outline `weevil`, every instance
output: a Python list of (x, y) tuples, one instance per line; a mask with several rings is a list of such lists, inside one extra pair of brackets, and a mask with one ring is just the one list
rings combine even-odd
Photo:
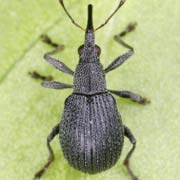
[[(117, 68), (127, 60), (134, 52), (133, 48), (120, 39), (120, 36), (116, 35), (115, 40), (130, 50), (116, 58), (105, 70), (100, 62), (100, 56), (101, 50), (99, 46), (95, 44), (95, 31), (104, 26), (125, 2), (125, 0), (121, 0), (118, 5), (118, 6), (103, 24), (94, 29), (92, 14), (93, 6), (88, 4), (88, 16), (86, 29), (82, 28), (78, 23), (76, 23), (64, 5), (63, 0), (59, 0), (60, 3), (73, 24), (79, 28), (85, 30), (85, 37), (84, 44), (78, 48), (79, 60), (75, 72), (68, 67), (62, 62), (56, 59), (51, 56), (59, 50), (58, 47), (44, 56), (45, 60), (59, 70), (74, 77), (73, 85), (63, 83), (54, 81), (43, 81), (41, 85), (47, 88), (62, 89), (72, 88), (73, 90), (72, 94), (66, 98), (63, 112), (60, 123), (55, 126), (47, 137), (47, 146), (49, 153), (49, 158), (46, 164), (35, 174), (34, 178), (40, 178), (48, 168), (54, 159), (54, 154), (50, 144), (54, 137), (59, 134), (60, 143), (65, 159), (68, 161), (69, 165), (76, 169), (85, 173), (92, 174), (98, 173), (106, 170), (115, 165), (119, 158), (122, 150), (125, 136), (129, 139), (132, 146), (125, 159), (124, 164), (132, 180), (137, 180), (138, 178), (134, 175), (129, 162), (136, 146), (136, 140), (130, 129), (122, 123), (121, 117), (117, 107), (115, 99), (112, 94), (125, 98), (129, 98), (132, 100), (141, 104), (145, 104), (149, 102), (147, 99), (135, 93), (128, 91), (107, 90), (105, 76), (109, 72)], [(133, 29), (131, 26), (129, 29)]]

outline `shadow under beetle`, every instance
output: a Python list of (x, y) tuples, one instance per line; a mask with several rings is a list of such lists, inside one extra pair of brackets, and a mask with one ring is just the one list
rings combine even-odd
[[(92, 11), (92, 5), (88, 5), (88, 17), (87, 26), (85, 32), (85, 39), (84, 44), (80, 46), (78, 50), (79, 56), (79, 62), (74, 72), (63, 63), (51, 57), (55, 53), (63, 47), (57, 47), (54, 51), (45, 54), (44, 58), (57, 69), (63, 72), (74, 76), (74, 81), (73, 85), (66, 84), (59, 82), (44, 81), (42, 85), (47, 88), (62, 89), (73, 88), (73, 93), (66, 99), (61, 122), (56, 125), (48, 136), (47, 139), (47, 146), (49, 153), (49, 158), (47, 163), (36, 173), (34, 178), (40, 178), (54, 159), (54, 155), (50, 143), (57, 134), (59, 134), (61, 147), (65, 158), (72, 167), (85, 173), (94, 174), (108, 169), (115, 165), (119, 158), (123, 147), (124, 137), (125, 136), (129, 139), (133, 146), (127, 155), (124, 161), (124, 164), (132, 180), (136, 180), (138, 179), (131, 170), (129, 163), (130, 158), (136, 146), (136, 140), (129, 128), (122, 124), (121, 117), (117, 109), (116, 101), (111, 94), (114, 94), (121, 97), (128, 98), (138, 103), (145, 104), (149, 102), (147, 99), (139, 95), (129, 91), (122, 91), (108, 90), (106, 87), (105, 74), (117, 68), (133, 54), (133, 48), (122, 41), (119, 35), (115, 36), (115, 40), (125, 47), (129, 49), (129, 51), (115, 59), (107, 68), (103, 69), (103, 67), (99, 60), (100, 52), (100, 48), (95, 43), (95, 39), (94, 32), (104, 26), (122, 5), (124, 4), (125, 0), (121, 0), (118, 6), (112, 14), (108, 17), (106, 21), (94, 30), (93, 26)], [(63, 8), (73, 23), (78, 27), (84, 30), (80, 25), (76, 23), (67, 10), (64, 5), (63, 0), (59, 0)], [(133, 27), (129, 27), (129, 31), (134, 28)]]

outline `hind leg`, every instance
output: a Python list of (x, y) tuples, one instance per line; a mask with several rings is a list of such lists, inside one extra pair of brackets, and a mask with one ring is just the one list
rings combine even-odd
[(34, 180), (38, 178), (39, 180), (41, 177), (47, 170), (50, 164), (53, 162), (54, 158), (54, 154), (52, 149), (50, 145), (50, 143), (54, 138), (58, 133), (59, 135), (59, 124), (57, 124), (52, 130), (50, 134), (48, 135), (47, 140), (47, 146), (49, 154), (49, 157), (47, 163), (37, 172), (36, 173), (34, 176)]
[(131, 149), (128, 153), (123, 163), (125, 166), (128, 172), (128, 173), (130, 176), (132, 180), (138, 180), (138, 179), (134, 174), (131, 168), (130, 167), (130, 159), (136, 147), (136, 140), (132, 133), (128, 127), (124, 126), (124, 130), (125, 134), (124, 134), (130, 141), (132, 145), (133, 145)]

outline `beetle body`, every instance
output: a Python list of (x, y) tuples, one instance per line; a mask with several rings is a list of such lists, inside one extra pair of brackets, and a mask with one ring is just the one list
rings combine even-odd
[(81, 171), (89, 173), (95, 173), (103, 171), (113, 166), (119, 158), (123, 144), (124, 135), (124, 131), (121, 120), (120, 116), (117, 110), (116, 103), (112, 95), (107, 92), (91, 96), (87, 95), (72, 94), (66, 99), (64, 111), (60, 125), (60, 141), (64, 156), (68, 161), (71, 166)]
[(90, 12), (89, 16), (84, 45), (80, 46), (78, 51), (80, 57), (79, 64), (77, 65), (74, 77), (74, 92), (66, 100), (61, 122), (60, 125), (60, 141), (64, 156), (68, 161), (71, 166), (81, 171), (89, 173), (95, 173), (103, 171), (113, 166), (119, 158), (123, 146), (124, 134), (124, 130), (119, 113), (118, 112), (115, 100), (112, 95), (108, 92), (106, 88), (105, 73), (101, 64), (99, 61), (100, 49), (94, 42), (94, 33), (92, 25), (92, 18)]
[[(73, 88), (73, 92), (65, 101), (64, 110), (60, 122), (52, 130), (47, 139), (47, 146), (49, 153), (48, 162), (35, 174), (35, 178), (40, 178), (54, 159), (54, 155), (50, 143), (58, 133), (60, 137), (60, 143), (64, 156), (70, 165), (76, 169), (86, 173), (93, 174), (109, 169), (118, 161), (122, 150), (125, 136), (128, 138), (133, 146), (127, 155), (124, 161), (124, 165), (126, 166), (128, 173), (131, 176), (132, 180), (137, 180), (137, 177), (133, 173), (129, 165), (129, 160), (136, 146), (136, 140), (130, 129), (124, 125), (122, 123), (121, 117), (117, 109), (116, 101), (115, 100), (111, 93), (121, 97), (128, 98), (139, 103), (144, 104), (148, 102), (147, 99), (135, 93), (128, 91), (124, 91), (108, 90), (106, 86), (105, 73), (106, 73), (118, 67), (133, 54), (133, 48), (122, 41), (116, 36), (118, 42), (130, 50), (128, 52), (118, 57), (104, 70), (103, 67), (99, 60), (101, 50), (95, 43), (95, 38), (94, 31), (104, 26), (115, 13), (123, 4), (125, 1), (121, 0), (118, 6), (115, 10), (104, 23), (94, 30), (92, 19), (92, 5), (88, 5), (88, 21), (85, 36), (84, 44), (80, 46), (78, 50), (79, 56), (79, 62), (74, 72), (63, 63), (49, 56), (55, 53), (58, 49), (45, 54), (45, 59), (51, 64), (61, 71), (74, 76), (74, 81), (73, 85), (66, 84), (59, 82), (43, 82), (42, 85), (49, 88), (60, 89)], [(82, 29), (72, 18), (64, 6), (63, 0), (59, 0), (66, 13), (74, 24)]]

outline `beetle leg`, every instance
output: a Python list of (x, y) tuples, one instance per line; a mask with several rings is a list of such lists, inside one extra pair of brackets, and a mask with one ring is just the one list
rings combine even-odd
[(47, 146), (49, 154), (48, 162), (35, 174), (34, 179), (38, 178), (42, 178), (41, 177), (45, 172), (48, 168), (50, 164), (51, 164), (54, 159), (54, 154), (52, 149), (50, 145), (50, 143), (54, 138), (58, 133), (59, 135), (59, 124), (57, 124), (52, 130), (50, 134), (48, 135), (47, 140)]
[(129, 23), (125, 29), (126, 30), (124, 30), (120, 33), (119, 34), (120, 37), (122, 37), (126, 35), (130, 32), (134, 31), (137, 25), (137, 23), (136, 22), (132, 22), (130, 23)]
[(46, 76), (42, 75), (36, 71), (31, 71), (33, 72), (28, 72), (28, 73), (32, 78), (37, 79), (43, 80), (46, 81), (44, 80), (48, 81), (52, 81), (53, 79), (54, 78), (50, 75)]
[(132, 47), (124, 42), (120, 37), (119, 35), (115, 35), (114, 38), (118, 43), (125, 47), (129, 49), (129, 51), (118, 57), (111, 63), (110, 64), (105, 70), (104, 68), (105, 73), (107, 73), (117, 68), (125, 62), (128, 58), (134, 54), (134, 50), (133, 47)]
[(61, 50), (62, 50), (63, 46), (59, 46), (54, 50), (52, 51), (47, 53), (44, 55), (44, 59), (49, 63), (53, 65), (54, 67), (63, 72), (73, 76), (74, 75), (74, 71), (73, 71), (62, 62), (56, 59), (51, 57), (50, 55), (52, 55), (56, 53)]
[(42, 86), (46, 88), (61, 89), (73, 88), (73, 85), (67, 84), (65, 84), (60, 82), (52, 81), (54, 82), (47, 81), (43, 81), (41, 84)]
[(44, 55), (44, 59), (51, 64), (56, 68), (61, 71), (68, 74), (73, 75), (74, 73), (73, 71), (62, 62), (56, 59), (51, 57), (50, 55), (53, 55), (64, 49), (64, 45), (58, 45), (58, 44), (53, 42), (47, 35), (41, 35), (41, 37), (43, 41), (44, 42), (56, 48), (53, 51), (49, 52)]
[(120, 97), (126, 98), (130, 98), (131, 100), (140, 104), (146, 104), (150, 103), (150, 100), (146, 99), (146, 98), (141, 96), (141, 95), (128, 91), (121, 91), (113, 90), (109, 90), (110, 92)]
[(41, 37), (42, 41), (47, 44), (55, 48), (59, 47), (57, 46), (63, 46), (58, 44), (54, 42), (53, 42), (49, 36), (45, 34), (42, 34)]
[(124, 42), (121, 38), (122, 37), (129, 33), (130, 32), (134, 30), (137, 24), (136, 22), (132, 22), (134, 23), (129, 23), (125, 30), (120, 33), (119, 34), (114, 36), (114, 38), (118, 43), (124, 47), (129, 49), (129, 51), (122, 55), (118, 57), (105, 69), (105, 73), (108, 73), (109, 71), (113, 71), (112, 70), (117, 68), (125, 62), (129, 57), (133, 55), (134, 51), (133, 47), (132, 47)]
[(136, 145), (136, 140), (131, 131), (128, 127), (124, 126), (124, 134), (130, 141), (133, 146), (129, 152), (128, 153), (123, 163), (125, 166), (127, 170), (129, 175), (130, 175), (132, 180), (137, 180), (139, 179), (135, 176), (130, 167), (130, 159), (135, 149)]

